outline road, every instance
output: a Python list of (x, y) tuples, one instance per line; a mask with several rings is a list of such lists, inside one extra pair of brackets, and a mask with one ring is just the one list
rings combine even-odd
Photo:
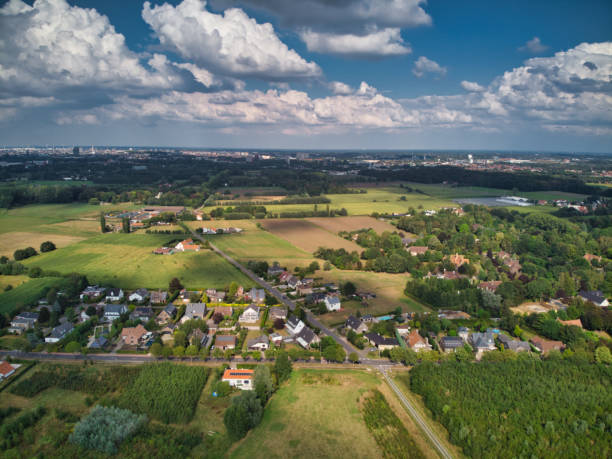
[(446, 459), (452, 459), (452, 455), (439, 439), (436, 433), (430, 428), (428, 424), (414, 407), (410, 401), (397, 386), (387, 373), (387, 368), (378, 365), (378, 368), (393, 391), (394, 391), (401, 402), (406, 408), (413, 419), (430, 440), (437, 450), (440, 456)]
[[(296, 308), (296, 304), (284, 295), (279, 292), (276, 288), (240, 263), (231, 257), (208, 240), (206, 240), (194, 231), (190, 230), (194, 238), (198, 239), (203, 242), (208, 243), (213, 251), (221, 256), (237, 268), (253, 281), (265, 289), (268, 293), (276, 298), (280, 303), (285, 305), (292, 311)], [(365, 356), (365, 353), (355, 348), (332, 329), (326, 326), (322, 323), (309, 311), (305, 310), (307, 320), (312, 326), (317, 328), (327, 335), (331, 337), (345, 349), (347, 355), (353, 352), (357, 353), (362, 360)]]

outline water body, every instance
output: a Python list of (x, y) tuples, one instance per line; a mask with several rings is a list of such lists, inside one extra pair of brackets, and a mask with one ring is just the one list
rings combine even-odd
[(472, 198), (454, 199), (453, 201), (460, 204), (466, 204), (481, 205), (494, 207), (518, 206), (515, 204), (505, 202), (501, 202), (497, 200), (500, 197), (483, 197), (481, 198)]

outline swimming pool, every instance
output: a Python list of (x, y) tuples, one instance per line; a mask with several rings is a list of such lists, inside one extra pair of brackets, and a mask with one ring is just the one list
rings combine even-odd
[(380, 321), (385, 321), (390, 320), (394, 317), (391, 315), (384, 315), (386, 316), (381, 316), (376, 318)]

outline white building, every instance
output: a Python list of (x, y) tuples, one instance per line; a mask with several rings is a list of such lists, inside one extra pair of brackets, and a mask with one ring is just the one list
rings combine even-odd
[(336, 296), (329, 295), (325, 297), (324, 302), (326, 307), (328, 311), (339, 311), (341, 307), (341, 303), (339, 298)]
[(223, 375), (222, 380), (224, 382), (228, 382), (230, 386), (238, 388), (242, 390), (253, 390), (253, 384), (254, 370), (250, 369), (226, 369)]

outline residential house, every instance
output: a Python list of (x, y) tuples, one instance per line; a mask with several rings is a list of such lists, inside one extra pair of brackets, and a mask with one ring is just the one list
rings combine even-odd
[(209, 335), (203, 332), (199, 329), (197, 328), (192, 331), (188, 337), (188, 340), (190, 344), (198, 344), (202, 347), (206, 346), (206, 343), (207, 345), (209, 339)]
[(130, 315), (130, 320), (137, 320), (146, 322), (152, 318), (154, 314), (153, 308), (146, 306), (142, 307), (136, 307)]
[(217, 335), (215, 341), (215, 348), (223, 350), (231, 349), (231, 350), (235, 349), (236, 345), (236, 336), (232, 335)]
[(609, 307), (609, 302), (600, 290), (587, 291), (581, 290), (579, 293), (579, 297), (585, 301), (590, 302), (597, 306), (604, 307)]
[(159, 330), (159, 334), (163, 344), (165, 344), (171, 341), (173, 341), (173, 334), (177, 327), (177, 325), (173, 323), (169, 323), (171, 324), (166, 324), (164, 327)]
[(174, 249), (167, 247), (162, 247), (154, 249), (153, 253), (157, 255), (171, 255), (174, 253)]
[(406, 249), (412, 257), (413, 256), (424, 255), (429, 249), (425, 246), (411, 246)]
[(270, 267), (269, 267), (267, 272), (268, 276), (273, 277), (274, 277), (278, 276), (284, 272), (284, 269), (278, 265), (274, 265)]
[(478, 288), (482, 290), (487, 290), (494, 293), (500, 285), (501, 285), (502, 281), (484, 281), (479, 283)]
[(181, 319), (181, 324), (189, 320), (199, 319), (204, 320), (207, 314), (207, 308), (205, 303), (188, 303), (186, 307), (184, 315)]
[(222, 306), (218, 307), (215, 307), (213, 315), (218, 314), (220, 314), (225, 318), (231, 317), (233, 313), (233, 310), (231, 306)]
[(242, 390), (252, 390), (253, 388), (254, 370), (250, 369), (226, 369), (223, 375), (222, 380), (223, 382), (227, 382), (230, 386), (235, 387)]
[(253, 351), (264, 351), (268, 349), (270, 342), (268, 336), (264, 335), (259, 336), (259, 337), (249, 340), (247, 343), (248, 350)]
[(320, 338), (308, 327), (304, 326), (299, 333), (295, 336), (296, 341), (304, 348), (308, 348), (314, 344), (320, 342)]
[(314, 293), (307, 294), (305, 300), (306, 304), (316, 304), (324, 301), (324, 300), (327, 295), (326, 293), (322, 292), (312, 292)]
[(127, 307), (124, 305), (120, 305), (108, 304), (104, 306), (104, 319), (110, 322), (119, 319), (120, 316), (128, 311)]
[(494, 350), (496, 349), (494, 337), (493, 333), (487, 332), (482, 333), (478, 332), (473, 332), (470, 337), (471, 343), (473, 347), (476, 351), (482, 351), (482, 352)]
[(300, 332), (305, 326), (304, 322), (301, 320), (296, 316), (291, 316), (287, 321), (286, 326), (287, 330), (293, 335), (300, 333)]
[(341, 307), (341, 303), (339, 298), (337, 296), (331, 295), (327, 295), (324, 300), (325, 305), (328, 311), (339, 311)]
[(380, 350), (384, 350), (391, 349), (399, 345), (397, 339), (384, 337), (376, 333), (371, 332), (364, 335), (371, 345), (375, 347)]
[(178, 299), (181, 301), (186, 304), (187, 303), (191, 302), (197, 298), (199, 300), (202, 294), (198, 291), (189, 291), (185, 289), (184, 289), (179, 292)]
[(8, 378), (15, 373), (19, 366), (17, 365), (12, 365), (9, 363), (5, 361), (1, 361), (0, 364), (0, 381), (4, 380)]
[(45, 343), (56, 343), (66, 337), (74, 328), (73, 324), (69, 322), (65, 322), (65, 323), (58, 326), (52, 329), (51, 334), (45, 338)]
[(206, 292), (209, 302), (214, 303), (221, 303), (224, 301), (226, 294), (224, 291), (218, 291), (215, 289), (207, 289)]
[(283, 283), (287, 283), (288, 281), (292, 276), (292, 274), (291, 273), (287, 271), (283, 271), (279, 276), (279, 282)]
[(92, 300), (100, 297), (106, 292), (106, 288), (95, 285), (86, 287), (80, 295), (80, 301)]
[(142, 303), (148, 300), (150, 296), (150, 294), (148, 290), (144, 288), (140, 288), (135, 291), (129, 295), (128, 300), (132, 303)]
[(456, 253), (454, 254), (453, 254), (448, 257), (451, 263), (457, 267), (458, 267), (464, 264), (468, 264), (471, 262), (466, 257), (457, 253)]
[(301, 282), (299, 278), (295, 276), (291, 276), (287, 281), (288, 288), (295, 289), (301, 284)]
[(177, 308), (172, 304), (168, 304), (158, 315), (156, 321), (159, 324), (165, 324), (173, 320), (177, 312)]
[(431, 350), (432, 348), (428, 341), (419, 334), (418, 329), (413, 329), (410, 333), (405, 339), (407, 346), (417, 352), (419, 352), (424, 350), (427, 351)]
[(310, 285), (305, 284), (301, 284), (297, 286), (296, 290), (297, 294), (301, 296), (305, 296), (313, 293), (313, 287)]
[(251, 304), (243, 311), (239, 318), (239, 322), (248, 323), (255, 323), (259, 320), (260, 310), (258, 306)]
[(409, 334), (411, 330), (411, 327), (408, 325), (399, 325), (395, 327), (395, 328), (397, 332), (400, 336), (405, 336)]
[(283, 340), (283, 336), (277, 333), (273, 333), (269, 335), (269, 338), (270, 342), (276, 346), (280, 345), (281, 344)]
[(402, 239), (402, 243), (404, 246), (408, 246), (411, 244), (415, 243), (418, 239), (415, 237), (405, 237), (403, 238)]
[(122, 289), (118, 288), (110, 288), (106, 293), (105, 301), (108, 302), (114, 302), (121, 301), (124, 297), (124, 293)]
[(121, 338), (124, 344), (134, 346), (138, 345), (142, 339), (148, 332), (142, 324), (139, 324), (135, 327), (124, 327), (121, 332)]
[(196, 252), (200, 250), (200, 246), (196, 243), (194, 243), (193, 239), (187, 239), (180, 242), (175, 246), (175, 250), (183, 252), (188, 251), (196, 251)]
[(345, 323), (346, 328), (353, 331), (358, 334), (365, 333), (368, 329), (367, 325), (359, 318), (353, 317), (355, 316), (350, 315), (347, 319)]
[(260, 289), (252, 288), (247, 295), (250, 301), (256, 304), (260, 304), (264, 302), (265, 300), (265, 291), (264, 289)]
[(164, 304), (167, 302), (168, 298), (168, 293), (165, 291), (154, 291), (150, 292), (150, 303), (155, 305), (160, 304)]
[(286, 307), (282, 307), (277, 306), (269, 308), (268, 317), (270, 321), (274, 321), (278, 319), (286, 320), (287, 316), (287, 312), (288, 312)]
[(456, 337), (452, 336), (445, 336), (440, 339), (440, 347), (445, 353), (453, 352), (457, 349), (464, 346), (464, 342), (462, 338), (457, 336)]
[(565, 348), (564, 344), (560, 341), (549, 340), (536, 336), (531, 339), (530, 341), (539, 352), (543, 354), (547, 354), (553, 350), (557, 350), (561, 351)]
[(103, 349), (107, 346), (108, 342), (108, 340), (106, 336), (99, 336), (99, 337), (90, 342), (87, 347), (90, 349), (102, 350)]
[(469, 339), (469, 329), (466, 327), (465, 327), (462, 326), (457, 329), (457, 334), (463, 341), (467, 343)]
[(497, 338), (502, 345), (505, 350), (510, 350), (514, 352), (530, 351), (531, 347), (529, 343), (524, 341), (516, 340), (504, 334), (499, 334)]
[(11, 322), (8, 331), (10, 333), (20, 334), (29, 329), (34, 327), (38, 319), (39, 314), (35, 312), (21, 312), (14, 317)]

